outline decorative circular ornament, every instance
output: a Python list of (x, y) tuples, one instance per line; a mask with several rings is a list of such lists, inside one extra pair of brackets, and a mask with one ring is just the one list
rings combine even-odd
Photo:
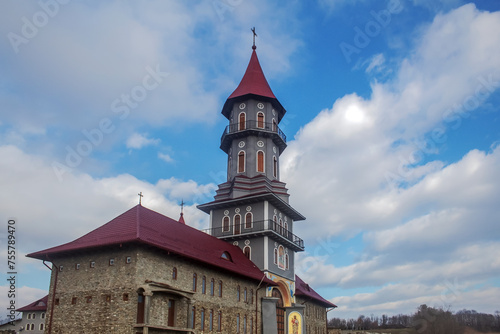
[(274, 214), (277, 214), (277, 209), (274, 209)]
[(259, 109), (264, 109), (264, 104), (262, 103), (258, 103), (257, 106)]
[(251, 211), (252, 207), (251, 209), (251, 206), (247, 206), (246, 209), (246, 211), (249, 211), (247, 212)]
[(239, 107), (242, 111), (246, 106), (246, 104), (245, 103), (241, 103), (239, 106)]
[(273, 147), (273, 152), (276, 153), (276, 147)]
[(234, 241), (233, 244), (233, 245), (238, 246), (238, 241)]
[(227, 210), (225, 210), (224, 213), (225, 216), (228, 216), (229, 215), (229, 211)]
[(250, 243), (250, 240), (246, 239), (248, 240), (244, 240), (246, 241), (244, 242), (247, 247)]
[(262, 141), (258, 141), (257, 144), (258, 147), (263, 147), (264, 146), (264, 142)]
[(244, 141), (240, 141), (238, 145), (241, 149), (242, 148), (245, 146), (245, 142)]
[(240, 213), (240, 209), (238, 208), (236, 208), (235, 211), (235, 213)]
[(272, 111), (273, 116), (277, 115), (276, 114), (275, 110), (273, 108)]

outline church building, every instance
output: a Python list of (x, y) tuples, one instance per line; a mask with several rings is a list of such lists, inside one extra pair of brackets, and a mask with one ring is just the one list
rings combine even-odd
[(71, 242), (27, 255), (53, 264), (46, 313), (45, 333), (122, 333), (126, 334), (187, 333), (298, 334), (327, 334), (327, 312), (336, 306), (319, 295), (295, 273), (295, 254), (304, 250), (304, 241), (294, 233), (294, 224), (306, 218), (290, 205), (286, 184), (280, 180), (280, 156), (287, 146), (285, 134), (280, 130), (279, 125), (286, 111), (273, 93), (263, 73), (253, 44), (250, 61), (241, 82), (224, 104), (221, 112), (229, 121), (222, 135), (220, 147), (227, 155), (227, 181), (219, 185), (213, 201), (199, 205), (199, 209), (209, 214), (209, 230), (200, 231), (185, 224), (183, 215), (177, 220), (164, 216), (139, 204), (98, 228)]

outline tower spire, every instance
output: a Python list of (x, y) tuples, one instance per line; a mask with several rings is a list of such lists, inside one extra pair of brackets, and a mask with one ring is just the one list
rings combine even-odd
[(185, 222), (183, 216), (183, 210), (185, 202), (184, 204), (183, 200), (181, 200), (180, 207), (181, 205), (181, 210), (180, 217), (178, 221), (180, 223), (185, 224)]

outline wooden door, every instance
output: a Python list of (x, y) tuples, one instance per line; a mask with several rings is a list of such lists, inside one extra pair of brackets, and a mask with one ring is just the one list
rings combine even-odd
[(282, 306), (284, 305), (282, 296), (280, 292), (277, 288), (274, 288), (272, 294), (273, 297), (279, 298), (279, 299), (276, 305), (277, 328), (277, 333), (280, 334), (285, 334), (285, 308)]
[(140, 324), (144, 323), (144, 315), (145, 299), (143, 293), (139, 293), (138, 295), (137, 312), (137, 323)]

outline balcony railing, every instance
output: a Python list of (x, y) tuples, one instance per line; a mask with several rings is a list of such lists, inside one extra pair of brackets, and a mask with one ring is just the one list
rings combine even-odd
[(225, 136), (229, 134), (247, 130), (261, 130), (272, 133), (276, 133), (282, 139), (285, 144), (286, 142), (286, 136), (282, 130), (278, 127), (276, 123), (271, 123), (258, 121), (254, 120), (244, 122), (236, 123), (231, 124), (226, 127), (224, 132), (221, 138), (221, 142), (223, 142)]
[(204, 230), (204, 232), (216, 237), (223, 239), (228, 238), (237, 238), (251, 234), (268, 234), (277, 238), (282, 239), (291, 245), (296, 247), (301, 250), (304, 250), (304, 244), (303, 240), (291, 232), (283, 226), (272, 220), (265, 220), (263, 221), (253, 221), (253, 222), (229, 225)]

